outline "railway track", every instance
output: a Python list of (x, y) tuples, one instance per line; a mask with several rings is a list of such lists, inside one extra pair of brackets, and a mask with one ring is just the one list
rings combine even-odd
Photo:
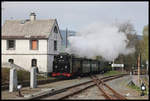
[[(113, 100), (117, 99), (118, 101), (118, 99), (121, 100), (126, 100), (126, 98), (117, 92), (105, 83), (104, 84), (103, 80), (100, 79), (95, 76), (92, 75), (91, 77), (99, 89), (103, 94), (106, 99)], [(104, 86), (108, 89), (110, 89), (108, 90), (112, 92), (110, 95), (110, 92), (106, 92), (106, 89), (105, 91)], [(113, 95), (113, 96), (112, 97), (112, 95)]]
[[(91, 81), (87, 81), (76, 85), (64, 88), (65, 89), (56, 90), (45, 93), (35, 96), (29, 97), (31, 98), (25, 98), (28, 99), (41, 99), (39, 100), (48, 99), (52, 99), (57, 100), (64, 99), (68, 97), (78, 93), (90, 87), (97, 85), (98, 84), (92, 81), (94, 80), (89, 80)], [(103, 80), (102, 82), (110, 81), (111, 80), (122, 77), (123, 76), (128, 75), (126, 74), (120, 74), (122, 75), (117, 75), (106, 77), (101, 78), (101, 80)]]
[[(41, 80), (37, 80), (37, 84), (40, 85), (47, 84), (48, 83), (57, 82), (65, 80), (66, 79), (51, 79), (43, 80), (45, 79)], [(26, 87), (30, 86), (30, 81), (28, 79), (27, 81), (19, 82), (17, 83), (20, 84), (24, 87)], [(9, 83), (5, 83), (3, 84), (2, 84), (1, 88), (4, 92), (4, 90), (8, 90), (9, 88)]]

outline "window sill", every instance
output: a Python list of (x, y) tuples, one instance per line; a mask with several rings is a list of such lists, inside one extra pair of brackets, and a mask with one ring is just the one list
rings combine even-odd
[(29, 50), (32, 51), (40, 51), (38, 50)]
[(10, 49), (6, 49), (9, 50), (16, 50), (13, 48), (8, 48)]

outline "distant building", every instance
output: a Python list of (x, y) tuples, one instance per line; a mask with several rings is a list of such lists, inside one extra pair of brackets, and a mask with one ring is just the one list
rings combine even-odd
[(31, 66), (37, 66), (39, 70), (39, 71), (48, 73), (52, 72), (52, 62), (55, 54), (58, 54), (60, 51), (62, 38), (57, 21), (56, 19), (40, 20), (36, 20), (36, 15), (35, 13), (31, 13), (30, 15), (30, 19), (24, 20), (6, 20), (2, 28), (2, 63), (12, 62), (17, 65), (24, 68), (25, 70), (29, 70), (33, 67)]

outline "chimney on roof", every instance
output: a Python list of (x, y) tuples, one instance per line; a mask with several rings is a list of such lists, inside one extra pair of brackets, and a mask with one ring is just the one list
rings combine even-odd
[(32, 21), (36, 20), (36, 14), (33, 12), (31, 12), (30, 15), (30, 20)]

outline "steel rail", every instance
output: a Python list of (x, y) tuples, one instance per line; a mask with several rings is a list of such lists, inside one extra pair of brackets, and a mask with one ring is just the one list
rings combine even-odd
[(101, 86), (100, 87), (100, 82), (98, 82), (98, 79), (93, 77), (92, 75), (91, 77), (97, 86), (104, 95), (104, 96), (106, 99), (110, 99), (113, 100), (115, 98), (113, 98), (105, 92), (104, 88)]
[[(117, 98), (121, 100), (126, 100), (126, 98), (117, 92), (105, 83), (104, 84), (103, 80), (100, 79), (95, 76), (91, 76), (95, 82), (96, 82), (97, 86), (103, 93), (105, 97), (106, 98), (112, 100), (114, 100), (114, 98), (113, 98), (108, 94), (103, 90), (105, 89), (102, 89), (102, 86), (103, 86), (107, 87), (109, 90), (113, 92), (113, 93), (116, 97)], [(99, 84), (103, 84), (102, 85), (101, 87)], [(95, 80), (96, 80), (97, 81), (95, 81)]]
[[(46, 98), (53, 99), (51, 98), (58, 99), (63, 99), (67, 97), (77, 93), (88, 88), (97, 85), (92, 81), (94, 80), (89, 80), (91, 81), (88, 81), (81, 83), (71, 86), (58, 90), (50, 91), (48, 91), (44, 93), (44, 92), (40, 94), (31, 96), (31, 97), (23, 98), (21, 98), (26, 100), (29, 99), (27, 100), (32, 99), (41, 99)], [(127, 75), (129, 74), (120, 74), (118, 75), (111, 76), (105, 77), (103, 77), (100, 79), (104, 81), (102, 82), (104, 82), (114, 79)], [(64, 93), (70, 90), (71, 89), (75, 89), (73, 90), (71, 90), (69, 95), (69, 93)], [(75, 88), (76, 87), (78, 88)]]
[[(95, 85), (99, 85), (99, 83), (94, 83), (92, 79), (91, 81), (84, 83), (82, 83), (76, 86), (72, 87), (69, 87), (71, 88), (67, 90), (58, 94), (52, 95), (54, 96), (47, 96), (49, 97), (44, 96), (46, 97), (42, 99), (57, 99), (58, 100), (66, 98), (80, 92), (86, 89)], [(104, 82), (117, 78), (122, 77), (120, 76), (124, 76), (124, 74), (120, 75), (118, 75), (106, 77), (101, 78)], [(112, 99), (112, 100), (115, 99), (110, 96), (105, 94), (106, 97)], [(99, 89), (104, 89), (100, 87)]]

